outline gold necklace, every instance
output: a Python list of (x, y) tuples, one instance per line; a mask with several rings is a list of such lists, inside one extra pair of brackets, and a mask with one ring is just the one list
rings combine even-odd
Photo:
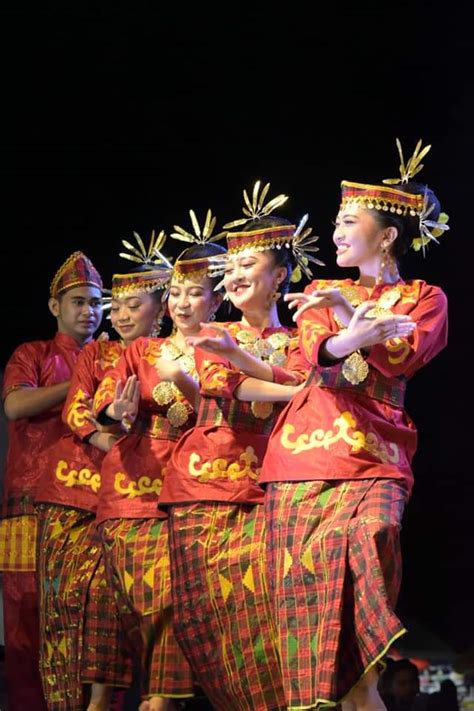
[[(261, 360), (281, 367), (285, 365), (287, 358), (286, 349), (290, 341), (288, 334), (283, 332), (276, 332), (265, 338), (247, 329), (240, 329), (235, 336), (240, 348), (250, 353)], [(251, 401), (251, 410), (254, 416), (259, 419), (267, 419), (273, 413), (274, 407), (273, 403), (267, 402)]]
[[(161, 406), (169, 405), (166, 416), (171, 425), (176, 428), (180, 427), (186, 423), (192, 410), (184, 401), (184, 397), (179, 389), (174, 382), (166, 381), (162, 381), (153, 388), (152, 395), (155, 402)], [(159, 356), (171, 361), (180, 360), (180, 366), (183, 371), (191, 375), (195, 381), (198, 381), (198, 376), (196, 370), (194, 356), (187, 354), (180, 350), (178, 346), (170, 340), (162, 345)]]
[[(369, 367), (359, 349), (345, 358), (341, 370), (342, 374), (347, 381), (354, 385), (359, 384), (365, 380), (369, 373)], [(365, 314), (365, 318), (379, 318), (392, 313), (391, 308), (398, 302), (401, 297), (401, 292), (397, 286), (383, 292), (377, 300), (374, 306)], [(352, 305), (356, 307), (364, 301), (361, 297), (356, 287), (348, 286), (340, 289), (341, 292)], [(340, 328), (345, 328), (344, 324), (340, 320), (337, 315), (333, 314), (334, 319)]]

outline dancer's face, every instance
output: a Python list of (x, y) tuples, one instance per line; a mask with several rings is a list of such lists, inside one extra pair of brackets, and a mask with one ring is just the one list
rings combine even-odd
[(387, 230), (381, 227), (372, 211), (353, 206), (349, 206), (339, 211), (335, 223), (335, 229), (333, 235), (333, 240), (336, 246), (336, 260), (339, 267), (360, 267), (380, 257), (382, 244), (387, 238)]
[(197, 335), (201, 328), (200, 324), (209, 320), (210, 316), (216, 312), (222, 297), (213, 290), (213, 284), (207, 276), (199, 280), (186, 279), (182, 281), (173, 277), (168, 298), (168, 307), (170, 316), (177, 329), (185, 336)]
[(224, 280), (224, 286), (229, 298), (234, 306), (243, 312), (265, 308), (272, 303), (271, 297), (278, 289), (280, 283), (285, 279), (287, 271), (285, 267), (276, 266), (272, 250), (268, 250), (261, 252), (250, 252), (246, 255), (230, 257), (226, 266)]
[(122, 339), (127, 344), (141, 336), (149, 336), (153, 329), (163, 309), (161, 303), (159, 294), (148, 294), (139, 292), (135, 295), (117, 298), (112, 298), (111, 309), (111, 319), (112, 325)]
[(74, 338), (81, 343), (90, 340), (102, 321), (102, 297), (101, 292), (97, 287), (87, 286), (71, 288), (58, 298), (50, 298), (49, 303), (50, 312), (57, 318), (59, 332), (64, 333)]

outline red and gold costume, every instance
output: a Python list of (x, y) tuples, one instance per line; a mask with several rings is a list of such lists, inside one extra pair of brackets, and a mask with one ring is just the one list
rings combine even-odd
[[(50, 449), (67, 430), (61, 419), (61, 404), (37, 415), (8, 422), (9, 447), (6, 462), (5, 493), (0, 530), (0, 569), (4, 571), (3, 578), (7, 689), (12, 708), (45, 708), (38, 665), (39, 647), (39, 619), (36, 576), (37, 521), (34, 508), (34, 501), (42, 475), (48, 467)], [(69, 335), (59, 333), (51, 340), (26, 343), (18, 347), (7, 364), (4, 377), (3, 398), (16, 389), (49, 387), (69, 380), (81, 350), (81, 345)], [(50, 290), (51, 297), (57, 298), (68, 289), (78, 286), (95, 286), (101, 289), (102, 283), (99, 275), (88, 258), (80, 252), (75, 252), (60, 268), (54, 278)]]
[(36, 497), (39, 521), (38, 575), (39, 579), (41, 638), (40, 667), (49, 708), (58, 711), (82, 710), (84, 703), (83, 683), (102, 683), (112, 686), (128, 686), (131, 681), (131, 662), (124, 650), (124, 637), (114, 600), (106, 581), (101, 542), (97, 533), (95, 518), (104, 452), (88, 443), (88, 438), (98, 430), (91, 420), (93, 397), (98, 386), (106, 374), (117, 362), (123, 350), (121, 342), (96, 341), (85, 346), (79, 357), (63, 411), (63, 419), (70, 429), (49, 451), (49, 467), (43, 472)]
[[(196, 348), (196, 359), (201, 385), (201, 399), (196, 426), (181, 439), (173, 455), (160, 500), (170, 506), (170, 542), (175, 628), (179, 641), (210, 701), (218, 708), (275, 710), (285, 708), (285, 704), (271, 608), (268, 596), (265, 562), (263, 492), (257, 483), (271, 430), (282, 407), (279, 403), (239, 401), (234, 393), (247, 377), (228, 360)], [(250, 199), (244, 189), (244, 217), (226, 225), (226, 230), (253, 221), (255, 229), (227, 233), (227, 258), (247, 256), (266, 250), (291, 249), (300, 269), (306, 269), (308, 257), (303, 261), (303, 247), (311, 230), (301, 231), (307, 215), (297, 228), (285, 220), (270, 219), (268, 223), (258, 223), (288, 199), (282, 194), (264, 204), (270, 185), (265, 185), (260, 193), (259, 180), (254, 186)], [(227, 331), (242, 348), (271, 365), (273, 383), (295, 385), (306, 379), (308, 365), (302, 357), (291, 332), (281, 326), (260, 331), (240, 323), (225, 324)]]
[(195, 421), (194, 410), (172, 383), (161, 381), (155, 365), (158, 358), (176, 359), (192, 374), (194, 362), (178, 350), (171, 339), (140, 338), (127, 348), (117, 365), (104, 379), (95, 396), (94, 407), (99, 416), (114, 399), (116, 381), (121, 380), (123, 384), (130, 375), (136, 374), (140, 383), (140, 402), (138, 415), (128, 434), (117, 441), (104, 459), (97, 518), (105, 548), (106, 560), (121, 614), (134, 646), (142, 652), (143, 696), (187, 697), (193, 695), (193, 681), (189, 667), (174, 637), (172, 629), (171, 594), (168, 548), (168, 522), (165, 514), (157, 509), (165, 468), (180, 437)]
[[(201, 399), (196, 426), (182, 437), (174, 452), (165, 477), (161, 502), (172, 505), (170, 516), (170, 543), (173, 585), (174, 622), (179, 641), (209, 699), (217, 708), (262, 709), (284, 708), (280, 672), (268, 599), (264, 559), (263, 491), (257, 484), (269, 436), (281, 405), (269, 403), (238, 401), (233, 392), (246, 377), (229, 362), (215, 355), (196, 349), (196, 361), (201, 383)], [(272, 363), (274, 382), (296, 384), (304, 380), (307, 367), (290, 332), (283, 327), (265, 329), (262, 333), (239, 323), (228, 323), (225, 327), (238, 343)]]
[[(304, 312), (298, 321), (300, 347), (313, 368), (306, 388), (295, 396), (282, 413), (271, 436), (260, 480), (266, 484), (267, 549), (288, 709), (318, 708), (324, 703), (337, 704), (406, 630), (394, 613), (401, 577), (399, 534), (401, 517), (413, 483), (411, 465), (417, 442), (416, 428), (403, 407), (406, 382), (447, 344), (447, 299), (441, 290), (420, 280), (375, 285), (369, 300), (377, 302), (368, 317), (392, 313), (409, 315), (417, 325), (412, 335), (372, 346), (365, 360), (359, 352), (329, 365), (321, 356), (322, 344), (342, 328), (330, 309), (315, 309)], [(366, 200), (361, 206), (416, 216), (423, 207), (423, 196), (407, 194), (399, 190), (343, 183), (343, 200)], [(354, 306), (369, 299), (368, 290), (348, 279), (339, 281), (315, 281), (306, 290), (339, 287)]]

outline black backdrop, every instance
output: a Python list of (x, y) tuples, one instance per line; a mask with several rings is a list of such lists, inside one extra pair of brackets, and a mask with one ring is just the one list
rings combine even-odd
[(470, 67), (473, 45), (463, 3), (438, 5), (430, 2), (368, 3), (300, 4), (226, 3), (214, 10), (209, 3), (95, 2), (64, 0), (29, 5), (10, 0), (0, 10), (2, 65), (1, 197), (2, 311), (1, 361), (3, 365), (18, 342), (52, 335), (54, 324), (47, 310), (48, 285), (55, 270), (73, 250), (84, 249), (109, 281), (112, 272), (124, 268), (118, 257), (120, 239), (186, 222), (190, 206), (200, 214), (211, 205), (221, 223), (239, 216), (242, 189), (258, 178), (270, 181), (274, 190), (292, 196), (283, 214), (296, 219), (309, 210), (327, 267), (319, 273), (337, 277), (331, 240), (331, 220), (337, 211), (340, 179), (368, 181), (397, 176), (398, 160), (394, 140), (399, 135), (408, 154), (419, 137), (434, 144), (421, 177), (436, 191), (450, 216), (451, 230), (425, 258), (411, 253), (404, 264), (404, 277), (417, 276), (444, 287), (450, 302), (450, 347), (411, 382), (407, 408), (419, 426), (420, 443), (415, 465), (417, 485), (406, 515), (403, 534), (404, 576), (399, 612), (426, 622), (460, 652), (473, 643), (474, 627), (471, 591), (474, 489), (471, 460), (472, 331), (469, 299), (472, 276), (469, 214), (472, 197), (473, 97)]

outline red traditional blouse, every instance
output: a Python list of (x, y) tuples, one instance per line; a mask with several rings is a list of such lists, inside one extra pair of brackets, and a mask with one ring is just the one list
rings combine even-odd
[[(328, 338), (338, 333), (340, 328), (331, 309), (312, 310), (303, 314), (299, 322), (300, 346), (314, 367), (306, 388), (292, 399), (279, 418), (271, 437), (261, 476), (261, 482), (369, 478), (395, 478), (403, 481), (410, 491), (413, 481), (411, 464), (417, 443), (417, 432), (414, 424), (404, 409), (404, 396), (407, 380), (445, 347), (447, 340), (447, 299), (441, 289), (418, 280), (386, 285), (377, 285), (370, 296), (371, 301), (377, 301), (377, 309), (387, 309), (397, 314), (409, 314), (418, 326), (408, 338), (396, 338), (372, 347), (367, 358), (368, 375), (361, 383), (351, 384), (344, 375), (344, 361), (339, 361), (328, 367), (321, 363), (321, 347)], [(341, 281), (319, 280), (310, 284), (305, 291), (310, 294), (315, 288), (340, 287), (355, 305), (369, 298), (368, 290), (349, 279)]]
[(126, 349), (115, 368), (110, 371), (100, 385), (94, 400), (94, 410), (99, 416), (113, 400), (117, 381), (121, 379), (122, 385), (133, 374), (137, 375), (140, 385), (140, 400), (138, 416), (129, 433), (118, 440), (106, 455), (102, 463), (101, 484), (97, 514), (97, 523), (116, 518), (140, 518), (165, 517), (165, 513), (157, 510), (163, 479), (163, 471), (170, 459), (176, 443), (186, 430), (194, 425), (196, 418), (192, 407), (177, 388), (170, 383), (161, 381), (155, 363), (159, 357), (178, 361), (183, 369), (197, 378), (193, 359), (183, 355), (169, 339), (139, 338)]
[[(6, 462), (5, 481), (5, 494), (3, 506), (3, 516), (15, 516), (34, 513), (34, 501), (38, 482), (49, 465), (49, 450), (68, 429), (61, 419), (62, 402), (40, 414), (32, 417), (9, 421), (8, 426), (9, 445)], [(70, 336), (58, 332), (52, 340), (31, 342), (20, 345), (15, 351), (7, 364), (4, 376), (3, 393), (4, 400), (11, 391), (21, 388), (36, 388), (56, 385), (69, 380), (81, 350), (80, 344)]]
[[(160, 503), (171, 504), (201, 501), (217, 501), (241, 503), (263, 503), (263, 492), (257, 482), (271, 431), (282, 406), (278, 403), (240, 401), (234, 397), (234, 391), (247, 377), (226, 359), (196, 348), (196, 366), (200, 375), (201, 399), (196, 426), (185, 434), (177, 445), (166, 472)], [(272, 364), (274, 382), (295, 385), (306, 380), (309, 366), (301, 354), (294, 332), (282, 327), (266, 329), (261, 333), (238, 322), (224, 324), (238, 344)]]
[(51, 447), (49, 465), (42, 473), (39, 483), (36, 498), (37, 503), (51, 503), (92, 512), (96, 511), (101, 479), (101, 467), (105, 452), (86, 442), (97, 429), (88, 417), (92, 414), (92, 403), (96, 390), (108, 371), (116, 365), (124, 348), (119, 341), (94, 341), (84, 348), (78, 359), (62, 414), (63, 420), (70, 430)]

